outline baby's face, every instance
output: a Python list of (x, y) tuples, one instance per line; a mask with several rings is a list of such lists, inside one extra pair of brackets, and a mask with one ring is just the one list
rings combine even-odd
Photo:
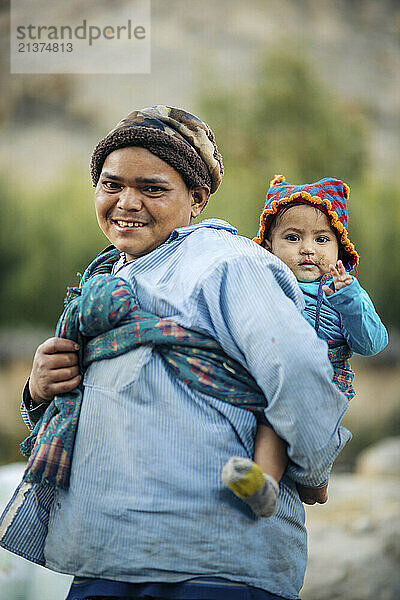
[(266, 246), (288, 266), (299, 281), (315, 281), (328, 271), (330, 263), (335, 265), (338, 259), (338, 242), (336, 236), (331, 227), (328, 217), (322, 212), (312, 206), (304, 204), (294, 206), (277, 216), (276, 223), (271, 232), (271, 242), (266, 241)]

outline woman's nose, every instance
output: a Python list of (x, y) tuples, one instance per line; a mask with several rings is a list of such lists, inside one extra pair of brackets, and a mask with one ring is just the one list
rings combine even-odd
[(119, 208), (126, 210), (139, 210), (142, 208), (142, 204), (141, 195), (139, 191), (132, 188), (126, 187), (120, 192), (117, 204)]

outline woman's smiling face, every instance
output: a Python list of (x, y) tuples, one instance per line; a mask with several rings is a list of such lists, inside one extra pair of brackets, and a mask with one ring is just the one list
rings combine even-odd
[(281, 259), (292, 271), (299, 281), (315, 281), (329, 271), (329, 264), (335, 265), (338, 259), (339, 245), (335, 234), (331, 227), (329, 219), (322, 211), (308, 204), (300, 204), (288, 208), (276, 217), (276, 221), (271, 228), (270, 239), (265, 241), (265, 245), (270, 251)]
[(205, 188), (189, 190), (181, 176), (174, 168), (144, 148), (138, 147), (125, 147), (114, 151), (106, 157), (95, 192), (95, 204), (97, 219), (100, 227), (107, 237), (121, 252), (125, 252), (128, 261), (149, 253), (166, 241), (174, 229), (189, 225), (193, 218), (197, 217), (207, 202), (208, 192)]

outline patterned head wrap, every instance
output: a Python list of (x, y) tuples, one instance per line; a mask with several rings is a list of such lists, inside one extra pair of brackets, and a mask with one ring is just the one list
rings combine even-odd
[(221, 182), (224, 170), (221, 156), (218, 151), (213, 134), (208, 125), (193, 115), (181, 109), (160, 105), (132, 112), (118, 123), (96, 147), (91, 157), (91, 175), (94, 186), (96, 186), (101, 172), (104, 161), (111, 152), (120, 148), (130, 146), (137, 146), (145, 148), (172, 166), (182, 177), (189, 188), (207, 186), (212, 194), (217, 190)]
[(335, 232), (344, 254), (344, 267), (349, 270), (358, 264), (359, 256), (349, 238), (347, 232), (348, 216), (346, 204), (350, 191), (348, 186), (340, 180), (329, 178), (322, 179), (315, 183), (300, 185), (293, 185), (286, 182), (284, 176), (278, 175), (271, 182), (266, 197), (265, 207), (261, 215), (259, 232), (254, 241), (260, 244), (266, 239), (275, 216), (282, 207), (286, 207), (291, 203), (307, 203), (322, 211), (329, 219), (332, 228)]

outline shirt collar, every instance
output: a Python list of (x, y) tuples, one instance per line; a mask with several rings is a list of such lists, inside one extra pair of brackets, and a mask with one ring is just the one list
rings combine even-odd
[(183, 238), (197, 230), (203, 228), (210, 228), (228, 231), (234, 235), (237, 235), (238, 233), (237, 229), (224, 220), (213, 218), (215, 219), (206, 219), (198, 223), (173, 230), (169, 237), (165, 243), (169, 243), (178, 239)]
[[(215, 219), (206, 219), (198, 223), (173, 230), (169, 237), (167, 239), (162, 245), (163, 246), (179, 239), (183, 239), (195, 231), (202, 228), (210, 228), (227, 231), (234, 235), (238, 235), (238, 230), (227, 222), (223, 220), (213, 218)], [(113, 265), (112, 273), (116, 274), (119, 269), (127, 264), (131, 265), (141, 258), (132, 261), (126, 262), (125, 254), (121, 252), (119, 260)]]

